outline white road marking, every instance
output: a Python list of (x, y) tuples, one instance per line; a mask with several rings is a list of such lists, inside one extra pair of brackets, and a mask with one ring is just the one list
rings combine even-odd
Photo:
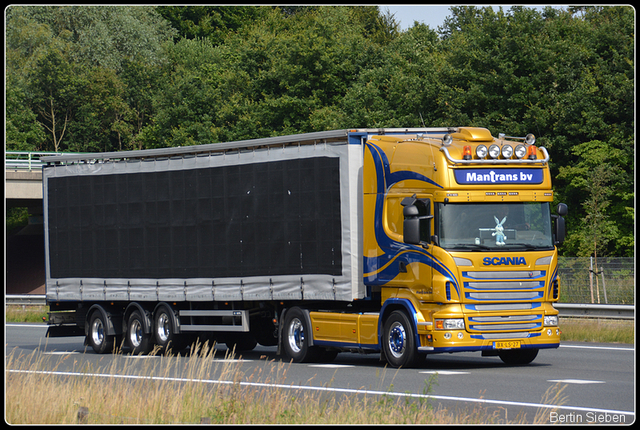
[(349, 368), (356, 367), (352, 365), (332, 364), (314, 364), (312, 365), (308, 365), (308, 367), (323, 368), (336, 368), (334, 369), (341, 368)]
[(569, 348), (590, 349), (607, 350), (628, 351), (634, 351), (634, 348), (616, 347), (592, 346), (578, 345), (567, 345), (561, 344), (560, 347), (563, 348)]
[(80, 352), (76, 351), (52, 351), (48, 352), (44, 352), (43, 354), (52, 355), (63, 355), (80, 354)]
[(460, 397), (410, 393), (398, 393), (386, 391), (309, 386), (305, 386), (290, 384), (275, 384), (252, 382), (240, 382), (229, 380), (212, 380), (147, 376), (82, 373), (55, 371), (39, 371), (7, 369), (8, 373), (36, 374), (62, 376), (71, 376), (126, 379), (137, 379), (182, 382), (188, 382), (225, 385), (234, 385), (264, 388), (296, 389), (303, 391), (317, 391), (365, 395), (379, 395), (409, 398), (417, 398), (468, 402), (485, 404), (504, 405), (550, 409), (564, 409), (597, 413), (635, 415), (635, 412), (574, 406), (510, 401), (493, 399)]
[(469, 374), (469, 372), (457, 371), (421, 371), (418, 373), (425, 374), (430, 374), (449, 375), (458, 375)]
[(548, 382), (558, 383), (577, 384), (601, 384), (606, 382), (604, 381), (589, 380), (571, 379), (561, 379), (557, 380), (548, 380)]

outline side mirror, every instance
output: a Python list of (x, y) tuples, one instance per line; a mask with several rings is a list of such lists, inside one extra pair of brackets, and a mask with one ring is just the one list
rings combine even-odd
[(411, 198), (405, 198), (402, 203), (404, 207), (403, 212), (404, 217), (403, 226), (404, 242), (408, 244), (420, 245), (430, 240), (431, 234), (430, 221), (433, 217), (430, 213), (430, 199), (415, 199), (415, 196)]
[(567, 215), (568, 213), (568, 209), (567, 205), (563, 203), (559, 203), (557, 207), (557, 214), (563, 217)]
[(564, 218), (560, 216), (557, 216), (555, 220), (555, 244), (558, 245), (563, 243), (565, 238), (566, 231), (565, 222)]
[(403, 210), (404, 220), (403, 222), (404, 242), (408, 244), (420, 245), (420, 228), (419, 209), (414, 205), (410, 206), (405, 206)]
[(566, 229), (565, 220), (563, 217), (567, 215), (568, 211), (567, 205), (563, 203), (559, 203), (557, 207), (557, 211), (558, 215), (554, 216), (555, 220), (555, 244), (558, 245), (563, 243), (565, 239), (566, 233)]

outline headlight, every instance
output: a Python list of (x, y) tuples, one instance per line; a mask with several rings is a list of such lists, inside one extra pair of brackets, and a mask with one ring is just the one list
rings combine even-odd
[(498, 145), (493, 144), (489, 147), (488, 152), (489, 156), (493, 159), (497, 159), (500, 153), (500, 149), (498, 146)]
[(438, 330), (464, 330), (465, 326), (464, 319), (435, 319), (435, 328)]
[(513, 150), (512, 146), (508, 145), (504, 145), (502, 148), (501, 153), (503, 157), (503, 158), (507, 159), (511, 158), (512, 154), (513, 154)]
[(558, 316), (556, 315), (549, 315), (544, 317), (544, 325), (547, 326), (557, 326), (558, 324)]
[(479, 159), (483, 159), (486, 157), (487, 153), (487, 147), (484, 145), (478, 145), (476, 149), (476, 154)]

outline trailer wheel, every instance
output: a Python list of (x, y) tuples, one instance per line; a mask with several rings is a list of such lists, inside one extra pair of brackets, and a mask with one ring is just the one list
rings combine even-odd
[(144, 354), (148, 353), (153, 347), (153, 340), (150, 333), (144, 333), (144, 323), (143, 318), (139, 311), (132, 312), (128, 321), (126, 335), (126, 340), (127, 344), (132, 350), (132, 354), (136, 355), (141, 353)]
[(163, 305), (156, 310), (154, 317), (154, 322), (153, 331), (155, 343), (164, 351), (172, 350), (174, 352), (180, 351), (186, 347), (188, 342), (185, 338), (185, 334), (181, 336), (177, 331), (173, 321), (174, 321), (172, 311), (167, 306)]
[(102, 313), (98, 309), (91, 314), (89, 322), (89, 327), (87, 336), (89, 345), (91, 346), (95, 353), (100, 354), (111, 351), (113, 349), (114, 341), (114, 336), (107, 334), (108, 321), (106, 321)]
[(386, 359), (393, 367), (410, 367), (416, 363), (417, 359), (417, 353), (412, 325), (404, 312), (400, 311), (393, 311), (384, 324), (382, 341), (382, 345)]
[(283, 337), (282, 342), (285, 353), (295, 362), (308, 362), (316, 360), (319, 354), (318, 348), (309, 345), (310, 330), (306, 322), (303, 311), (299, 308), (291, 308), (286, 314), (283, 329)]
[(498, 354), (500, 358), (505, 364), (510, 365), (525, 365), (531, 363), (536, 357), (539, 351), (538, 349), (519, 349), (515, 350), (510, 350), (500, 351)]

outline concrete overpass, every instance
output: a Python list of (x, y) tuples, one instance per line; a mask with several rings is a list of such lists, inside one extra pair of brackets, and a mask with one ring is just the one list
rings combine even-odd
[(29, 215), (29, 224), (18, 232), (6, 237), (5, 244), (5, 294), (44, 294), (45, 271), (44, 266), (43, 200), (42, 179), (42, 164), (38, 158), (42, 155), (49, 155), (53, 153), (35, 153), (6, 151), (5, 156), (5, 204), (7, 209), (19, 207), (26, 207)]
[(43, 192), (42, 187), (42, 170), (5, 170), (5, 196), (7, 208), (14, 207), (42, 207)]

